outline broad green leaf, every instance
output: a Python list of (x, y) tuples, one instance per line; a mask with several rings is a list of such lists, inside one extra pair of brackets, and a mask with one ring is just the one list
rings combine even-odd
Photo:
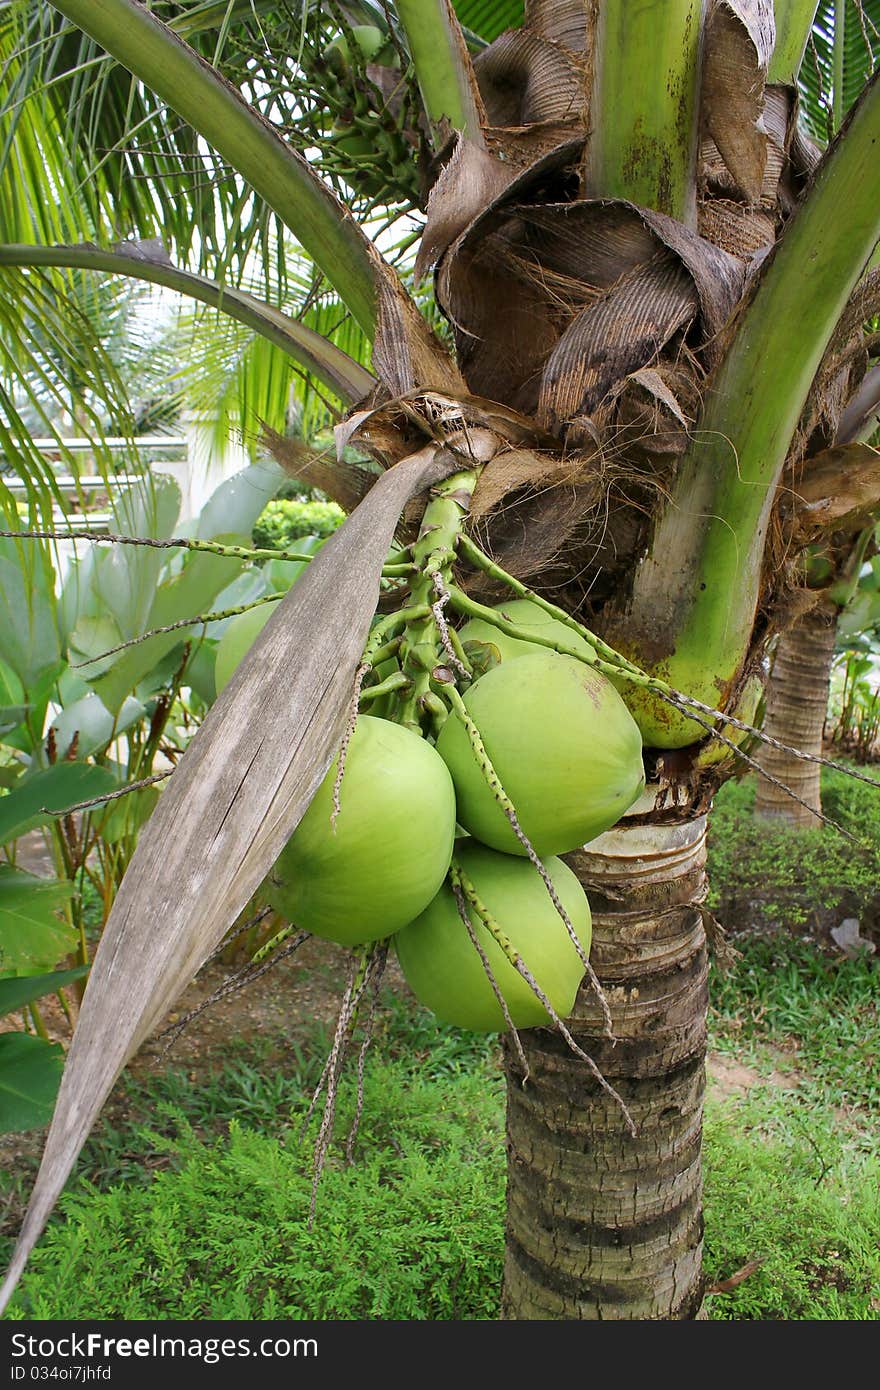
[(47, 995), (56, 993), (65, 986), (85, 976), (89, 969), (87, 965), (67, 970), (5, 979), (0, 979), (0, 1015), (5, 1015), (31, 1002)]
[[(189, 551), (181, 568), (164, 579), (156, 589), (148, 619), (138, 630), (145, 631), (210, 611), (218, 594), (230, 584), (242, 570), (242, 560)], [(283, 475), (276, 465), (252, 465), (222, 483), (203, 508), (197, 523), (198, 537), (204, 539), (216, 539), (234, 544), (249, 544), (253, 523), (277, 488)], [(187, 634), (178, 630), (151, 638), (121, 653), (94, 683), (96, 691), (109, 709), (118, 710), (125, 699), (157, 666), (164, 657), (187, 640)]]
[(24, 764), (18, 761), (6, 764), (0, 764), (0, 789), (12, 789), (24, 775), (25, 771)]
[(65, 709), (91, 693), (88, 685), (77, 672), (67, 666), (58, 679), (55, 694), (55, 703)]
[(880, 588), (880, 555), (874, 555), (868, 562), (868, 571), (859, 578), (859, 590), (863, 590), (869, 592), (877, 592)]
[(109, 615), (99, 616), (82, 616), (70, 632), (68, 639), (69, 656), (73, 663), (90, 662), (81, 669), (90, 680), (95, 680), (113, 665), (113, 657), (103, 657), (103, 653), (110, 651), (125, 640), (117, 623)]
[(61, 656), (59, 638), (53, 610), (54, 605), (40, 581), (40, 569), (25, 560), (18, 563), (23, 553), (0, 541), (0, 646), (4, 661), (12, 668), (28, 693), (43, 675), (57, 666)]
[[(272, 561), (262, 566), (254, 566), (245, 570), (216, 596), (213, 606), (214, 611), (222, 611), (244, 606), (272, 591), (269, 573)], [(207, 627), (207, 636), (213, 639), (218, 639), (233, 619), (229, 618), (210, 623)], [(195, 633), (201, 629), (192, 629)]]
[(267, 503), (277, 492), (285, 476), (278, 465), (268, 460), (245, 468), (220, 484), (205, 504), (197, 520), (196, 534), (201, 540), (237, 535), (243, 543), (248, 544), (253, 525)]
[(187, 667), (186, 680), (192, 690), (208, 706), (212, 705), (217, 696), (215, 677), (215, 664), (217, 643), (209, 639), (202, 641), (190, 659)]
[(173, 476), (164, 473), (148, 474), (136, 483), (119, 492), (112, 504), (112, 510), (119, 533), (129, 535), (161, 539), (173, 536), (179, 516), (182, 498), (179, 484)]
[(57, 696), (57, 681), (66, 668), (64, 662), (60, 658), (55, 665), (46, 668), (28, 687), (25, 720), (14, 727), (12, 731), (4, 735), (3, 742), (26, 753), (29, 762), (41, 767), (45, 760), (42, 735), (46, 722), (49, 702)]
[(20, 727), (31, 705), (13, 706), (0, 705), (0, 736)]
[(41, 1127), (49, 1122), (63, 1071), (64, 1055), (61, 1046), (24, 1033), (12, 1032), (0, 1035), (0, 1133), (20, 1132)]
[(12, 791), (0, 797), (0, 845), (9, 843), (31, 829), (51, 822), (54, 813), (61, 812), (81, 801), (99, 796), (115, 788), (116, 782), (112, 774), (104, 768), (79, 762), (57, 764), (28, 778)]
[(56, 914), (73, 893), (73, 885), (66, 881), (41, 879), (33, 875), (0, 864), (0, 972), (25, 972), (50, 969), (75, 946), (76, 936), (69, 923), (61, 920)]
[(860, 588), (844, 610), (839, 623), (839, 633), (841, 637), (848, 638), (860, 633), (865, 633), (880, 627), (880, 591)]
[(180, 647), (187, 638), (180, 638), (181, 644), (170, 649), (140, 681), (134, 692), (135, 698), (147, 707), (150, 714), (154, 711), (149, 702), (167, 693), (167, 689), (181, 666), (183, 655)]
[[(65, 579), (59, 604), (61, 630), (67, 634), (73, 660), (97, 656), (147, 628), (156, 589), (175, 554), (159, 548), (118, 545), (91, 545), (71, 567)], [(125, 489), (114, 501), (112, 528), (121, 534), (165, 540), (172, 535), (180, 510), (180, 489), (175, 479), (164, 474)], [(78, 673), (91, 682), (110, 662), (89, 667)]]
[(63, 758), (71, 745), (74, 735), (78, 733), (77, 754), (82, 759), (99, 750), (105, 748), (110, 741), (146, 715), (146, 710), (139, 700), (127, 698), (115, 719), (103, 704), (97, 694), (92, 692), (63, 709), (50, 726), (55, 730), (57, 757)]
[(21, 706), (25, 703), (25, 692), (20, 680), (13, 669), (0, 659), (0, 709)]
[[(148, 627), (156, 587), (160, 583), (174, 552), (148, 547), (114, 545), (102, 554), (96, 573), (96, 585), (102, 601), (102, 611), (113, 613), (125, 637), (134, 636)], [(149, 481), (135, 485), (120, 494), (113, 507), (117, 530), (122, 534), (155, 539), (167, 539), (173, 535), (180, 511), (181, 495), (177, 481), (169, 475), (157, 475)]]

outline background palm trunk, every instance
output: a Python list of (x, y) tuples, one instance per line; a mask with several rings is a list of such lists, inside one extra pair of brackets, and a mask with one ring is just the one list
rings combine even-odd
[(707, 950), (699, 904), (705, 885), (705, 816), (681, 824), (623, 823), (567, 859), (586, 887), (593, 911), (594, 935), (591, 959), (607, 993), (618, 1043), (602, 1038), (602, 1017), (592, 992), (583, 988), (569, 1024), (578, 1041), (622, 1095), (639, 1130), (632, 1139), (616, 1102), (597, 1086), (586, 1066), (554, 1032), (537, 1028), (521, 1035), (532, 1076), (524, 1087), (516, 1054), (507, 1046), (508, 1116), (508, 1218), (503, 1316), (520, 1319), (687, 1319), (698, 1315), (702, 1299), (701, 1139), (707, 1007)]
[[(768, 734), (807, 753), (821, 756), (839, 609), (832, 604), (820, 603), (780, 635), (766, 696), (767, 706), (764, 728)], [(759, 778), (755, 809), (757, 815), (784, 820), (791, 825), (813, 827), (818, 823), (807, 807), (821, 812), (820, 773), (819, 765), (806, 762), (766, 745), (759, 755), (760, 766), (794, 792), (807, 804), (803, 807), (765, 778)]]

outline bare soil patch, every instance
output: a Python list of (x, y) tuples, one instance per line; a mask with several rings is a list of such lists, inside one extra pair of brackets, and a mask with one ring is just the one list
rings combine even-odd
[(707, 1081), (710, 1093), (723, 1100), (735, 1096), (746, 1095), (754, 1086), (770, 1084), (785, 1089), (796, 1089), (800, 1079), (796, 1072), (775, 1069), (767, 1076), (729, 1056), (715, 1052), (710, 1052), (707, 1059)]

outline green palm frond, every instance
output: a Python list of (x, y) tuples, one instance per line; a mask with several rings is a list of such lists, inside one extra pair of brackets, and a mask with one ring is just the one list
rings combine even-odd
[(832, 137), (880, 61), (880, 0), (821, 0), (798, 79), (802, 100), (802, 117), (810, 134), (824, 144)]
[[(79, 236), (114, 241), (131, 235), (160, 235), (182, 265), (222, 267), (232, 281), (241, 273), (250, 250), (271, 232), (275, 217), (222, 160), (209, 150), (189, 126), (54, 8), (34, 0), (0, 0), (0, 52), (4, 75), (4, 117), (7, 125), (0, 157), (0, 181), (5, 177), (9, 160), (30, 158), (33, 148), (64, 151), (69, 171), (64, 182), (74, 191), (88, 222)], [(201, 6), (171, 5), (153, 7), (165, 16), (182, 20), (187, 39), (207, 58), (219, 57), (222, 71), (239, 86), (252, 59), (249, 25), (258, 25), (261, 6), (254, 0), (246, 6)], [(77, 239), (69, 225), (40, 239), (62, 241)], [(20, 229), (4, 228), (4, 240), (26, 240)], [(247, 39), (243, 48), (232, 44), (238, 31)], [(36, 185), (41, 161), (33, 159)]]
[(521, 27), (524, 16), (524, 0), (455, 0), (454, 7), (460, 23), (467, 36), (477, 36), (486, 43), (490, 43), (507, 29)]
[[(56, 468), (78, 475), (80, 457), (69, 450), (63, 440), (72, 434), (90, 439), (93, 466), (102, 477), (118, 469), (137, 471), (140, 467), (133, 443), (121, 453), (109, 450), (103, 441), (107, 435), (131, 437), (133, 420), (118, 353), (113, 352), (113, 331), (105, 342), (112, 315), (121, 313), (118, 299), (95, 299), (93, 286), (61, 272), (4, 267), (0, 280), (0, 420), (4, 471), (13, 471), (27, 483), (28, 499), (44, 504), (48, 497), (62, 503), (55, 485)], [(33, 443), (34, 437), (51, 439), (55, 467)]]
[[(5, 132), (0, 131), (0, 186), (16, 176), (11, 163), (48, 144), (67, 153), (66, 181), (75, 187), (90, 223), (80, 236), (111, 242), (132, 235), (162, 237), (178, 264), (238, 283), (253, 251), (265, 255), (270, 240), (282, 249), (273, 212), (167, 105), (43, 0), (0, 0), (0, 67), (3, 71)], [(320, 151), (323, 178), (360, 218), (389, 200), (410, 208), (417, 199), (416, 148), (400, 133), (414, 109), (415, 89), (406, 112), (395, 98), (386, 111), (383, 93), (363, 82), (380, 111), (381, 179), (361, 151), (353, 161), (340, 132), (367, 119), (365, 99), (344, 83), (334, 85), (324, 52), (340, 31), (338, 22), (318, 3), (213, 0), (196, 6), (178, 3), (154, 4), (151, 8), (239, 90), (247, 101), (301, 153)], [(388, 26), (380, 6), (370, 3), (345, 9), (352, 17)], [(44, 241), (76, 240), (69, 228), (45, 229)], [(4, 229), (4, 241), (26, 240), (21, 227)], [(38, 190), (39, 157), (33, 158), (33, 187)], [(405, 99), (409, 84), (400, 82), (400, 93)], [(370, 139), (377, 133), (370, 115)]]
[[(287, 353), (246, 326), (210, 309), (191, 310), (182, 306), (169, 333), (170, 353), (186, 365), (174, 374), (174, 384), (180, 404), (212, 415), (218, 443), (238, 431), (253, 457), (257, 454), (263, 424), (282, 434), (293, 432), (307, 439), (337, 419), (347, 406)], [(278, 271), (280, 257), (271, 243), (267, 262), (254, 275), (271, 280), (268, 302), (280, 307), (282, 300), (286, 312), (365, 367), (371, 356), (371, 343), (339, 298), (323, 287), (321, 277), (297, 248), (287, 247), (283, 280)], [(244, 281), (244, 288), (254, 292), (256, 286)]]

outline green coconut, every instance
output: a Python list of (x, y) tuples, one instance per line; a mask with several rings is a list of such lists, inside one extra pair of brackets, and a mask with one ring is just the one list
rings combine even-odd
[(263, 885), (270, 904), (291, 923), (320, 937), (347, 945), (359, 945), (391, 935), (422, 911), (438, 891), (451, 860), (455, 827), (455, 797), (449, 772), (433, 746), (413, 732), (386, 720), (361, 714), (348, 747), (340, 796), (340, 811), (332, 829), (333, 795), (338, 759), (334, 761), (300, 823)]
[[(594, 660), (594, 651), (580, 635), (531, 600), (519, 599), (494, 606), (499, 616), (522, 628), (524, 632), (549, 640), (563, 643), (583, 654), (587, 660)], [(528, 640), (511, 637), (503, 633), (488, 620), (479, 618), (469, 620), (458, 632), (461, 642), (475, 641), (490, 643), (496, 647), (502, 660), (533, 654), (542, 649)]]
[(349, 38), (353, 41), (359, 58), (362, 62), (380, 61), (385, 56), (382, 51), (386, 45), (386, 37), (378, 27), (371, 25), (357, 25), (349, 30), (349, 35), (340, 35), (324, 49), (324, 58), (331, 69), (341, 75), (346, 71), (352, 60), (352, 55)]
[(250, 609), (232, 619), (218, 642), (215, 658), (215, 684), (218, 695), (232, 677), (236, 669), (277, 608), (277, 604), (266, 603)]
[[(561, 1018), (570, 1015), (585, 968), (538, 872), (529, 861), (500, 854), (472, 841), (457, 845), (457, 858), (478, 894)], [(394, 944), (403, 973), (417, 998), (444, 1021), (476, 1031), (500, 1031), (507, 1026), (486, 971), (461, 919), (451, 889), (447, 883), (418, 918), (396, 935)], [(542, 1026), (552, 1021), (542, 1004), (471, 907), (468, 914), (515, 1027)], [(591, 919), (588, 901), (575, 875), (560, 859), (550, 858), (544, 864), (586, 955), (591, 944)]]
[[(613, 826), (645, 789), (639, 730), (616, 690), (602, 674), (572, 658), (540, 651), (496, 666), (472, 684), (463, 701), (480, 733), (489, 758), (516, 811), (519, 825), (540, 857), (569, 852)], [(458, 822), (476, 838), (495, 849), (520, 856), (526, 853), (485, 777), (461, 720), (450, 714), (438, 738), (437, 749), (450, 769), (457, 794)]]
[[(720, 730), (721, 735), (734, 745), (733, 750), (719, 739), (710, 738), (702, 747), (694, 760), (694, 766), (699, 769), (716, 768), (729, 762), (734, 769), (741, 763), (734, 750), (747, 743), (753, 736), (746, 731), (738, 729), (734, 725), (724, 724)], [(764, 698), (764, 679), (762, 674), (755, 673), (747, 678), (738, 699), (734, 703), (730, 712), (742, 722), (753, 724), (760, 721), (759, 710)]]

